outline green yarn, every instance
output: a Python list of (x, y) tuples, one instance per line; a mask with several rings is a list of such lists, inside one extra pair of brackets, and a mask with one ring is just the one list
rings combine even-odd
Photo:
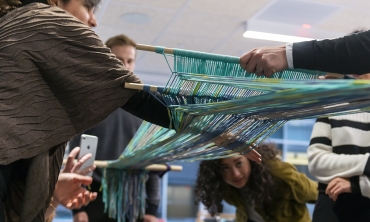
[(112, 218), (117, 219), (118, 222), (126, 222), (126, 218), (130, 222), (139, 219), (143, 219), (145, 212), (145, 190), (146, 182), (148, 171), (144, 170), (132, 169), (127, 169), (123, 170), (121, 169), (105, 168), (102, 180), (103, 192), (103, 202), (105, 203), (105, 207), (104, 211)]
[[(174, 130), (164, 128), (144, 122), (119, 159), (115, 161), (110, 161), (104, 177), (103, 190), (106, 209), (112, 216), (117, 215), (122, 219), (126, 215), (138, 217), (142, 214), (143, 199), (136, 199), (131, 196), (133, 190), (138, 196), (144, 190), (142, 183), (145, 173), (136, 170), (154, 163), (164, 163), (175, 160), (190, 161), (222, 158), (252, 151), (249, 147), (253, 144), (257, 145), (267, 138), (289, 120), (358, 112), (362, 109), (368, 109), (370, 102), (367, 98), (370, 91), (370, 83), (357, 80), (326, 80), (314, 81), (325, 73), (319, 71), (299, 70), (286, 70), (273, 74), (272, 78), (259, 77), (252, 73), (248, 73), (240, 67), (238, 57), (227, 56), (186, 50), (174, 49), (174, 55), (166, 55), (163, 47), (157, 47), (155, 51), (164, 56), (172, 74), (165, 88), (161, 94), (171, 114), (171, 122)], [(216, 145), (215, 140), (224, 134), (231, 135), (221, 144)], [(173, 56), (174, 60), (173, 67), (168, 64), (167, 56)], [(127, 211), (122, 211), (123, 204), (132, 207)], [(344, 101), (352, 102), (341, 106), (334, 106)], [(133, 183), (129, 180), (138, 181)]]

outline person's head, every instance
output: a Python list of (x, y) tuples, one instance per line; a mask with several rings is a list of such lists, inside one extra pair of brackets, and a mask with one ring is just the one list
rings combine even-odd
[(195, 189), (196, 198), (197, 202), (201, 201), (207, 208), (210, 214), (214, 216), (217, 213), (221, 213), (223, 208), (221, 202), (228, 191), (239, 189), (244, 195), (247, 202), (254, 203), (256, 207), (264, 208), (264, 204), (269, 203), (273, 200), (275, 189), (274, 185), (275, 183), (269, 169), (268, 161), (271, 160), (277, 159), (279, 155), (279, 151), (276, 149), (276, 145), (272, 143), (264, 143), (259, 145), (257, 151), (261, 154), (263, 159), (262, 163), (258, 163), (248, 160), (246, 156), (241, 155), (217, 160), (201, 161), (199, 169)]
[(95, 27), (97, 26), (97, 22), (95, 18), (94, 13), (95, 8), (99, 5), (100, 1), (101, 0), (48, 0), (49, 5), (57, 6), (67, 11), (74, 16), (87, 25), (91, 27)]
[(93, 13), (95, 9), (99, 4), (101, 0), (19, 0), (21, 1), (15, 0), (0, 0), (0, 17), (12, 10), (18, 7), (32, 3), (37, 3), (35, 2), (42, 3), (57, 6), (67, 11), (74, 16), (87, 25), (91, 27), (97, 26), (97, 22)]
[(251, 172), (251, 164), (248, 158), (244, 155), (239, 155), (233, 157), (221, 159), (219, 162), (219, 168), (220, 174), (224, 181), (228, 184), (236, 188), (243, 188), (247, 183), (249, 179)]
[(134, 71), (135, 66), (136, 52), (136, 45), (135, 41), (124, 35), (117, 35), (107, 40), (107, 42), (105, 43), (107, 47), (111, 49), (112, 53), (116, 55), (116, 57), (122, 61), (125, 67), (131, 71)]

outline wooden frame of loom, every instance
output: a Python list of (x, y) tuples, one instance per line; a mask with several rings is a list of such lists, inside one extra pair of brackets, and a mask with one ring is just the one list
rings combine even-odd
[[(152, 52), (156, 52), (156, 46), (147, 45), (141, 44), (137, 44), (136, 47), (137, 50)], [(344, 74), (331, 73), (327, 73), (326, 75), (331, 77), (340, 79), (344, 78)], [(172, 48), (164, 48), (164, 53), (169, 54), (174, 54), (174, 49)], [(131, 88), (134, 89), (136, 88)]]
[[(137, 50), (146, 51), (155, 52), (156, 46), (146, 45), (141, 44), (137, 44), (136, 47)], [(164, 52), (168, 54), (172, 54), (174, 53), (174, 49), (170, 48), (164, 48)]]
[[(160, 164), (151, 164), (145, 168), (146, 170), (155, 171), (165, 171), (168, 169), (167, 166), (168, 165)], [(95, 160), (94, 163), (95, 166), (100, 168), (104, 168), (108, 167), (108, 161), (100, 160)], [(183, 170), (182, 166), (178, 165), (170, 165), (170, 170), (172, 171), (176, 171), (178, 172)], [(67, 161), (67, 159), (64, 159), (63, 161), (63, 165), (65, 165)], [(77, 160), (74, 161), (77, 162)]]

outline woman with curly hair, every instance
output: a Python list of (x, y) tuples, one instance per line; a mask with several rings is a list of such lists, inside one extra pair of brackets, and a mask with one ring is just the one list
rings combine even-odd
[(242, 155), (216, 160), (201, 161), (198, 173), (195, 190), (197, 201), (201, 201), (212, 216), (222, 213), (223, 207), (221, 202), (223, 200), (236, 207), (236, 222), (256, 222), (265, 221), (278, 222), (285, 221), (304, 222), (311, 221), (306, 204), (315, 202), (317, 197), (317, 183), (309, 179), (304, 173), (299, 173), (295, 167), (290, 163), (282, 162), (279, 157), (279, 152), (274, 143), (265, 143), (258, 146), (258, 151), (262, 157), (262, 162), (258, 163), (251, 161), (245, 156)]

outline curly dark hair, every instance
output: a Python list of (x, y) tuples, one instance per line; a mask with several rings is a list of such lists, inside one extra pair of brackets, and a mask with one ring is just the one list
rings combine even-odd
[[(257, 149), (262, 156), (263, 160), (262, 163), (258, 163), (251, 161), (251, 173), (247, 184), (241, 190), (242, 193), (247, 202), (254, 204), (256, 208), (264, 210), (266, 204), (273, 202), (276, 192), (275, 182), (277, 178), (274, 178), (270, 171), (269, 165), (267, 164), (268, 160), (279, 159), (280, 151), (276, 148), (276, 144), (272, 143), (261, 143)], [(205, 206), (210, 214), (213, 216), (223, 211), (223, 207), (222, 203), (224, 193), (228, 189), (237, 189), (229, 185), (223, 180), (220, 169), (220, 159), (216, 160), (212, 160), (202, 161), (200, 164), (195, 187), (196, 202), (198, 203), (201, 201)]]

